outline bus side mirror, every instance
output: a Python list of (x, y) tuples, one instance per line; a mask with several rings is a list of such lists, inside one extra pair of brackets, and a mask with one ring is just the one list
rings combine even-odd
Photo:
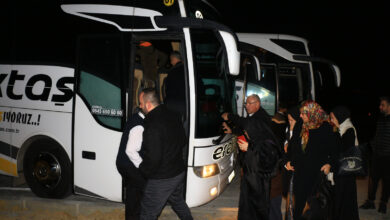
[(337, 87), (340, 87), (341, 83), (341, 76), (339, 67), (336, 65), (331, 61), (323, 58), (315, 57), (304, 55), (293, 55), (293, 57), (295, 60), (304, 61), (316, 62), (320, 63), (324, 63), (329, 65), (335, 77), (335, 83)]
[(240, 54), (238, 50), (237, 42), (233, 35), (231, 33), (224, 31), (218, 31), (221, 36), (226, 49), (227, 57), (228, 62), (229, 72), (232, 75), (238, 75), (240, 70)]
[(339, 67), (336, 65), (332, 64), (331, 66), (333, 71), (335, 75), (336, 85), (338, 87), (340, 87), (341, 83), (341, 76)]

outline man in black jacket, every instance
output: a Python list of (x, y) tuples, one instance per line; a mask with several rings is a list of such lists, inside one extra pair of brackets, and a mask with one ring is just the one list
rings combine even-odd
[(140, 96), (140, 106), (145, 114), (143, 140), (141, 151), (142, 161), (139, 167), (142, 174), (148, 179), (141, 204), (141, 219), (155, 220), (159, 216), (167, 201), (171, 204), (172, 208), (181, 219), (192, 219), (191, 213), (184, 199), (184, 190), (185, 164), (183, 158), (183, 149), (186, 145), (186, 137), (184, 129), (182, 125), (180, 116), (176, 113), (167, 109), (164, 105), (159, 105), (159, 98), (155, 90), (151, 89), (145, 89)]
[(139, 147), (142, 142), (143, 122), (144, 116), (141, 111), (139, 112), (132, 115), (132, 116), (128, 121), (124, 130), (122, 136), (119, 149), (117, 156), (116, 163), (117, 168), (122, 177), (125, 188), (125, 220), (138, 220), (140, 213), (140, 205), (142, 196), (142, 192), (146, 181), (141, 174), (137, 168), (139, 164), (133, 163), (136, 161), (131, 161), (131, 151), (138, 155), (135, 148)]
[(243, 118), (236, 115), (225, 113), (221, 116), (225, 121), (229, 121), (236, 127), (231, 130), (224, 121), (224, 128), (226, 133), (231, 133), (240, 134), (244, 130), (247, 142), (239, 142), (240, 151), (240, 163), (243, 175), (241, 179), (238, 219), (269, 219), (270, 199), (270, 181), (276, 166), (281, 150), (277, 140), (271, 129), (271, 118), (265, 110), (261, 108), (260, 97), (254, 94), (247, 97), (245, 109), (246, 108), (248, 114), (248, 118)]
[[(255, 120), (259, 123), (264, 124), (271, 128), (271, 118), (269, 114), (262, 108), (261, 107), (261, 102), (259, 96), (255, 94), (248, 96), (246, 101), (245, 106), (248, 116), (247, 118), (244, 118), (237, 115), (226, 113), (222, 113), (222, 118), (226, 121), (231, 121), (235, 126), (232, 131), (231, 129), (224, 121), (223, 125), (225, 131), (226, 129), (226, 133), (232, 133), (239, 134), (244, 127), (247, 120)], [(263, 131), (259, 131), (259, 133), (263, 133)]]
[(186, 86), (185, 80), (184, 65), (183, 65), (180, 53), (177, 51), (173, 51), (170, 55), (170, 62), (172, 67), (168, 73), (168, 75), (164, 82), (165, 84), (165, 97), (164, 104), (171, 110), (178, 112), (183, 116), (185, 115), (185, 95), (186, 97), (185, 84)]
[(375, 205), (374, 202), (378, 184), (381, 178), (382, 180), (382, 185), (381, 202), (378, 211), (382, 213), (386, 213), (387, 208), (387, 204), (390, 194), (390, 171), (388, 168), (388, 162), (390, 159), (390, 97), (381, 97), (380, 100), (381, 100), (379, 108), (382, 114), (377, 123), (375, 136), (372, 142), (373, 152), (370, 173), (368, 195), (368, 200), (359, 208), (366, 209), (375, 209)]

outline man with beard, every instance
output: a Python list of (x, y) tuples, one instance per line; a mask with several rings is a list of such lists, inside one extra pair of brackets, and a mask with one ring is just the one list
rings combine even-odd
[(180, 116), (175, 112), (167, 109), (165, 105), (159, 103), (159, 97), (154, 89), (145, 89), (140, 95), (140, 106), (145, 114), (143, 140), (141, 151), (142, 159), (139, 169), (147, 181), (141, 203), (141, 219), (153, 220), (157, 219), (167, 202), (170, 202), (172, 208), (181, 220), (193, 220), (191, 213), (184, 199), (185, 164), (183, 158), (183, 149), (186, 145), (187, 140)]
[(359, 208), (366, 209), (375, 209), (375, 197), (378, 185), (380, 179), (382, 179), (382, 188), (381, 201), (379, 207), (378, 212), (382, 213), (386, 213), (387, 209), (387, 204), (390, 193), (390, 170), (386, 167), (388, 167), (388, 162), (390, 159), (390, 97), (385, 96), (380, 98), (381, 102), (379, 108), (382, 114), (377, 122), (376, 131), (374, 139), (371, 144), (373, 149), (372, 161), (371, 165), (369, 183), (368, 196), (368, 200)]

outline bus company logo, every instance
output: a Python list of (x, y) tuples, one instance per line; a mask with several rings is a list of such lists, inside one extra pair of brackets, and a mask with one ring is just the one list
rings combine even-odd
[(231, 154), (232, 152), (233, 147), (232, 142), (228, 142), (216, 148), (214, 152), (213, 153), (213, 159), (216, 160), (220, 159), (226, 156)]
[[(36, 74), (29, 78), (26, 84), (24, 94), (20, 94), (16, 93), (14, 88), (17, 81), (24, 81), (27, 75), (19, 74), (17, 70), (12, 70), (10, 74), (6, 73), (0, 73), (0, 98), (3, 98), (3, 93), (9, 98), (13, 100), (21, 100), (24, 96), (33, 101), (48, 101), (49, 97), (51, 102), (60, 103), (64, 103), (70, 100), (73, 95), (73, 91), (65, 84), (74, 84), (74, 77), (63, 77), (58, 80), (55, 85), (58, 90), (62, 92), (62, 94), (54, 94), (50, 98), (52, 86), (53, 82), (51, 77), (47, 75), (43, 74)], [(39, 81), (45, 85), (42, 90), (39, 94), (33, 93), (33, 89)], [(5, 82), (4, 82), (8, 75), (9, 75), (8, 83), (6, 87), (4, 86)]]
[(174, 4), (174, 0), (163, 0), (164, 5), (168, 7), (173, 5)]

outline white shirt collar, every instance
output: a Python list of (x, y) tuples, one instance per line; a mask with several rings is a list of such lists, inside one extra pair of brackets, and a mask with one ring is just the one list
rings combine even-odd
[(145, 115), (140, 111), (139, 113), (138, 111), (138, 115), (143, 119), (145, 119)]

